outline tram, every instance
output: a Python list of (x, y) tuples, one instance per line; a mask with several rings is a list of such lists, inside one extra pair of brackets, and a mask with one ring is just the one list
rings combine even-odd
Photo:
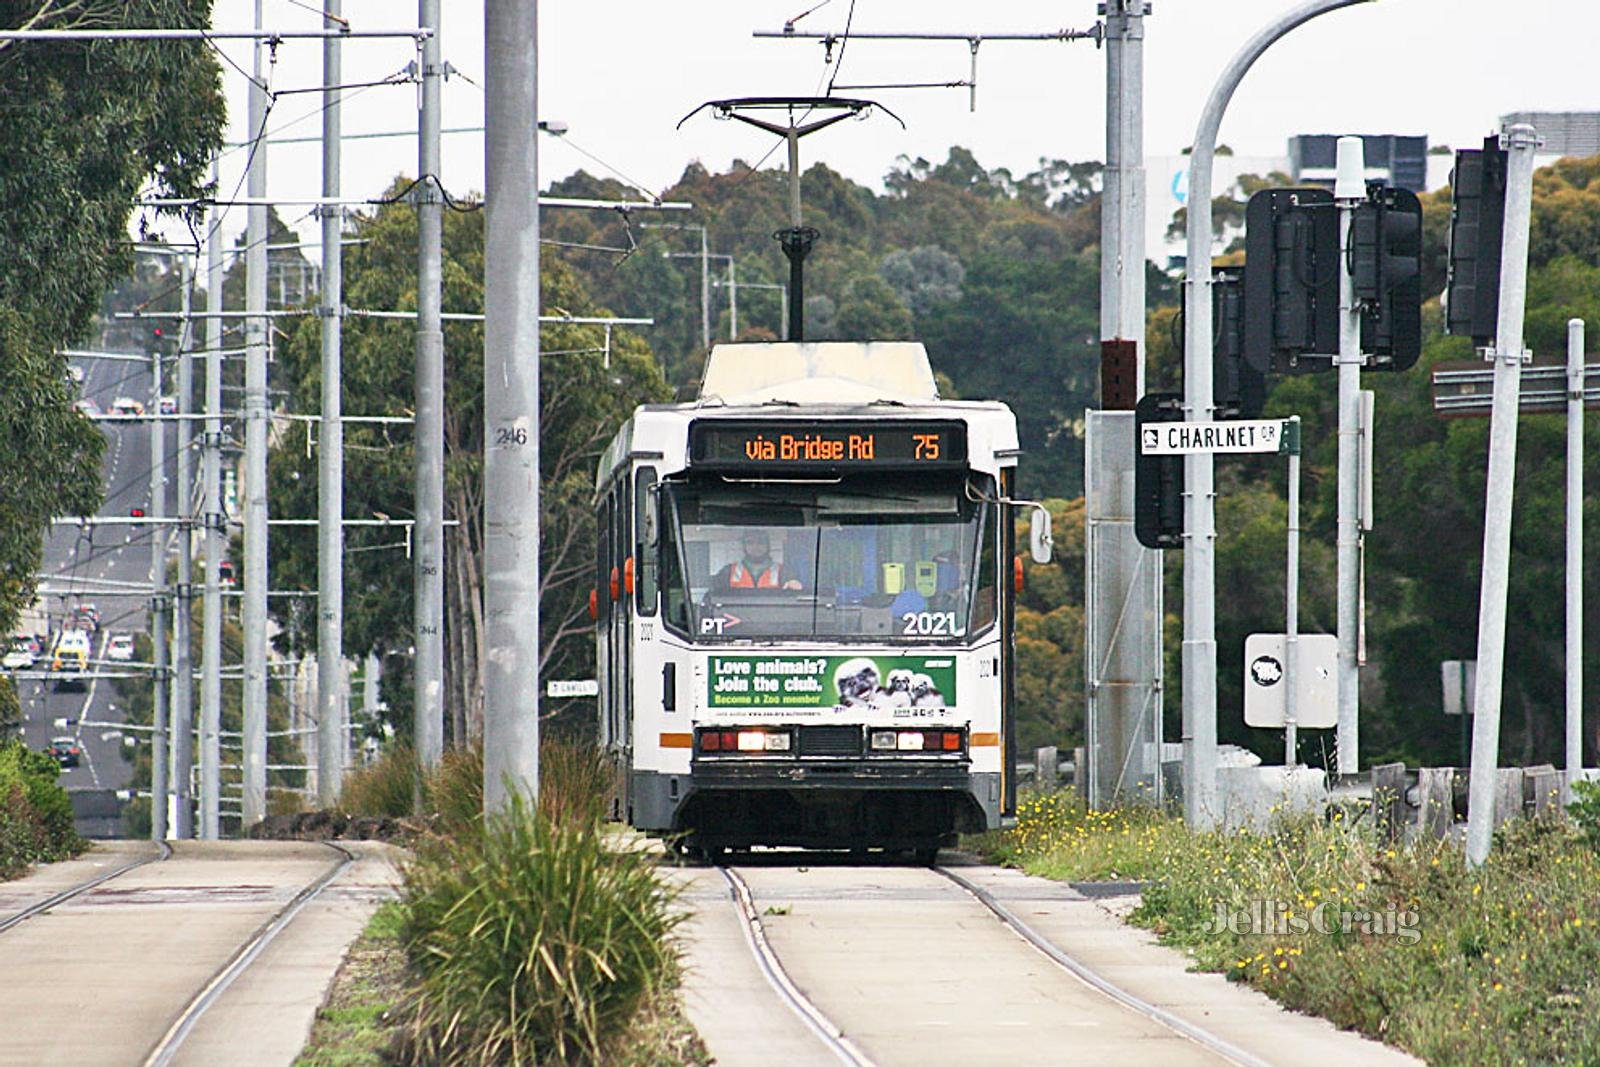
[(598, 738), (619, 772), (616, 817), (709, 855), (759, 845), (905, 851), (927, 860), (958, 834), (1008, 825), (1016, 805), (1013, 612), (1023, 573), (1016, 543), (1016, 508), (1033, 508), (1029, 539), (1035, 559), (1049, 559), (1049, 517), (1040, 506), (1010, 498), (1019, 454), (1014, 416), (1003, 403), (940, 400), (924, 347), (913, 342), (718, 344), (709, 357), (699, 397), (690, 403), (641, 406), (605, 449), (597, 474), (598, 535), (591, 609), (597, 630)]

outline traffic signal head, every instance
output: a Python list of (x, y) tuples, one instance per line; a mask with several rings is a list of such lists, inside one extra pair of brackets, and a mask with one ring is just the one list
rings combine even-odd
[(1257, 373), (1329, 370), (1338, 347), (1339, 258), (1338, 221), (1331, 191), (1317, 188), (1262, 189), (1251, 197), (1246, 210), (1246, 266), (1244, 286), (1244, 359)]
[(1493, 347), (1497, 335), (1499, 287), (1507, 169), (1507, 152), (1499, 146), (1498, 137), (1487, 137), (1481, 150), (1458, 150), (1452, 180), (1453, 191), (1446, 299), (1446, 328), (1448, 333), (1471, 336), (1476, 347)]
[(1213, 321), (1213, 381), (1214, 419), (1258, 417), (1265, 403), (1265, 376), (1248, 363), (1244, 355), (1244, 298), (1245, 268), (1225, 267), (1214, 270), (1212, 289)]
[(1175, 393), (1151, 393), (1140, 399), (1135, 408), (1134, 460), (1135, 472), (1135, 535), (1143, 546), (1154, 549), (1182, 547), (1184, 531), (1183, 499), (1184, 485), (1184, 455), (1145, 455), (1141, 446), (1143, 426), (1148, 422), (1184, 421), (1182, 397)]
[(1369, 355), (1369, 370), (1404, 370), (1414, 364), (1421, 351), (1420, 281), (1421, 205), (1413, 192), (1376, 183), (1368, 186), (1368, 200), (1357, 207), (1352, 223), (1351, 244), (1352, 272), (1356, 299), (1361, 303), (1361, 350)]

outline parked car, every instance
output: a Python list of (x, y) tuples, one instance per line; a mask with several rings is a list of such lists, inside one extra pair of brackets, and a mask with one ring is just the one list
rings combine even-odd
[(116, 634), (111, 637), (106, 648), (106, 657), (110, 660), (118, 662), (127, 662), (133, 660), (135, 650), (134, 639), (131, 634)]
[(46, 751), (51, 756), (57, 760), (62, 768), (78, 767), (83, 751), (75, 738), (70, 736), (65, 736), (52, 739)]
[(75, 364), (68, 364), (67, 369), (68, 379), (75, 384), (80, 384), (84, 382), (85, 378), (85, 374), (82, 368)]
[(176, 397), (172, 396), (162, 396), (159, 402), (159, 413), (165, 415), (171, 415), (178, 413), (178, 406)]
[(94, 400), (86, 397), (75, 402), (74, 407), (79, 413), (87, 417), (92, 417), (100, 414), (100, 409)]
[(101, 616), (97, 606), (93, 603), (81, 603), (73, 609), (71, 617), (80, 629), (93, 633), (98, 630)]
[(34, 666), (36, 662), (36, 653), (32, 645), (32, 640), (25, 637), (18, 637), (13, 639), (4, 656), (0, 660), (0, 667), (10, 670), (17, 670), (28, 669)]
[(144, 415), (145, 407), (141, 401), (127, 396), (119, 396), (113, 402), (110, 409), (113, 414), (126, 415)]

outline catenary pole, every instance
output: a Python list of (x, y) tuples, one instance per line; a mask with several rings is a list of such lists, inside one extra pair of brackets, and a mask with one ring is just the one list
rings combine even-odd
[[(1221, 815), (1217, 794), (1216, 749), (1215, 531), (1213, 458), (1209, 453), (1191, 453), (1185, 459), (1184, 632), (1182, 659), (1182, 717), (1185, 820), (1193, 828), (1211, 828)], [(1211, 252), (1213, 242), (1211, 200), (1214, 157), (1221, 121), (1228, 103), (1246, 72), (1270, 45), (1299, 26), (1324, 13), (1371, 0), (1308, 0), (1265, 26), (1240, 48), (1215, 84), (1200, 117), (1191, 153), (1187, 225), (1187, 314), (1185, 318), (1185, 405), (1189, 421), (1210, 421), (1213, 405), (1213, 365)]]
[[(246, 191), (255, 202), (248, 209), (246, 268), (246, 361), (244, 403), (245, 424), (243, 616), (244, 672), (243, 701), (243, 774), (242, 819), (246, 830), (266, 815), (266, 784), (268, 675), (267, 671), (268, 508), (266, 479), (269, 408), (267, 385), (267, 348), (269, 319), (263, 315), (267, 302), (267, 268), (266, 145), (258, 143), (249, 154)], [(263, 45), (259, 40), (254, 44), (253, 77), (249, 92), (248, 122), (252, 136), (264, 139), (267, 104), (263, 66)], [(262, 0), (255, 0), (256, 27), (262, 25)]]
[(700, 226), (700, 281), (702, 345), (708, 352), (711, 345), (710, 288), (709, 279), (709, 255), (707, 226)]
[(1523, 333), (1534, 155), (1540, 142), (1533, 127), (1519, 123), (1506, 130), (1501, 140), (1508, 153), (1494, 367), (1478, 634), (1466, 853), (1469, 865), (1481, 865), (1488, 856), (1494, 819), (1510, 543), (1521, 368), (1524, 357)]
[(442, 69), (437, 31), (440, 17), (440, 0), (419, 0), (419, 22), (432, 32), (422, 48), (421, 106), (419, 112), (419, 183), (414, 191), (418, 222), (418, 312), (416, 332), (415, 402), (415, 503), (417, 520), (413, 554), (414, 602), (414, 742), (419, 763), (425, 769), (437, 764), (442, 755), (444, 711), (443, 657), (444, 357), (441, 318), (442, 280), (442, 199), (440, 181), (440, 89)]
[(1585, 321), (1576, 317), (1568, 322), (1567, 375), (1566, 534), (1566, 731), (1565, 744), (1567, 799), (1570, 800), (1572, 782), (1582, 775), (1583, 693), (1583, 498), (1584, 373)]
[[(153, 704), (153, 733), (151, 739), (151, 839), (157, 841), (166, 840), (168, 825), (168, 777), (169, 763), (168, 704), (169, 686), (167, 610), (169, 600), (166, 582), (166, 526), (158, 524), (151, 527), (150, 576), (152, 595), (150, 601), (151, 620)], [(165, 519), (165, 422), (152, 419), (150, 427), (149, 515), (156, 520)], [(159, 399), (162, 393), (162, 354), (158, 343), (152, 345), (150, 354), (151, 386), (150, 404), (159, 410)]]
[(484, 585), (486, 631), (484, 737), (485, 808), (490, 813), (505, 809), (512, 792), (537, 797), (539, 778), (539, 430), (539, 219), (536, 129), (537, 107), (537, 0), (485, 0), (485, 286)]
[[(194, 759), (194, 676), (192, 662), (193, 554), (193, 527), (187, 523), (193, 514), (193, 422), (182, 418), (175, 429), (177, 461), (176, 511), (187, 522), (179, 529), (177, 587), (174, 603), (174, 646), (170, 704), (172, 728), (170, 786), (174, 799), (173, 836), (181, 840), (195, 836), (191, 785)], [(194, 323), (188, 316), (192, 303), (194, 265), (187, 259), (180, 259), (181, 306), (186, 316), (179, 331), (180, 352), (177, 365), (177, 412), (181, 417), (192, 414)]]
[[(200, 837), (211, 841), (219, 837), (222, 622), (220, 567), (225, 552), (224, 519), (221, 492), (221, 438), (222, 318), (224, 278), (221, 248), (222, 236), (219, 218), (214, 212), (207, 240), (207, 316), (205, 327), (204, 431), (202, 464), (205, 573), (203, 596), (201, 691), (201, 816)], [(212, 182), (219, 182), (219, 164), (213, 159)]]
[(1143, 56), (1145, 0), (1108, 0), (1106, 7), (1106, 160), (1102, 209), (1101, 334), (1103, 340), (1133, 340), (1137, 346), (1135, 396), (1144, 394), (1145, 275), (1144, 222), (1145, 180), (1142, 128)]
[[(321, 298), (321, 364), (322, 384), (319, 453), (318, 496), (317, 767), (318, 804), (325, 809), (336, 805), (341, 789), (345, 750), (344, 727), (342, 623), (343, 619), (343, 526), (342, 320), (342, 208), (323, 207), (321, 221), (322, 271)], [(342, 66), (341, 41), (329, 37), (323, 44), (324, 109), (322, 116), (322, 195), (337, 199), (341, 194), (341, 94)], [(337, 26), (341, 10), (341, 0), (323, 0), (326, 23)]]
[[(1351, 256), (1340, 254), (1339, 351), (1337, 355), (1337, 499), (1336, 546), (1337, 717), (1336, 736), (1337, 770), (1342, 775), (1359, 771), (1359, 681), (1358, 654), (1360, 555), (1359, 512), (1361, 419), (1360, 372), (1364, 361), (1360, 348), (1360, 309), (1356, 299)], [(1350, 249), (1354, 217), (1358, 204), (1366, 198), (1363, 143), (1360, 137), (1340, 137), (1336, 144), (1336, 174), (1335, 199), (1339, 213), (1339, 248)]]

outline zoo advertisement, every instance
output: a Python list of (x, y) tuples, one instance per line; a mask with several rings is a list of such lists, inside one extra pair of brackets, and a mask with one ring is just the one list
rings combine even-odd
[(942, 708), (956, 705), (956, 666), (952, 655), (822, 656), (735, 656), (711, 655), (707, 663), (708, 708), (833, 708), (839, 710), (883, 711), (906, 708)]

